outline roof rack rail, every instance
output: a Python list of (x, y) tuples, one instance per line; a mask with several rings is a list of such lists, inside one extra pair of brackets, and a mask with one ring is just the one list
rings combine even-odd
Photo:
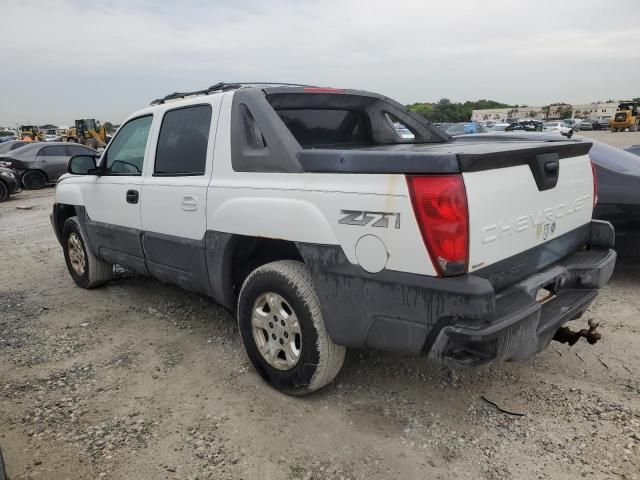
[(200, 95), (206, 95), (218, 92), (238, 89), (243, 87), (267, 85), (274, 86), (287, 86), (308, 87), (312, 87), (311, 85), (276, 82), (219, 82), (205, 89), (189, 92), (175, 92), (165, 96), (165, 97), (154, 100), (149, 104), (153, 106), (162, 104), (167, 101), (177, 99)]

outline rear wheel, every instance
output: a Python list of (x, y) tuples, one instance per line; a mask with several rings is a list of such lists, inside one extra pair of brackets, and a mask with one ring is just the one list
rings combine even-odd
[(614, 133), (618, 131), (618, 129), (614, 127), (611, 127), (611, 132), (615, 132)]
[(2, 202), (8, 199), (9, 197), (9, 191), (7, 186), (4, 182), (0, 180), (0, 202)]
[(73, 138), (67, 138), (67, 142), (72, 143), (76, 143), (76, 140)]
[(346, 349), (332, 342), (328, 335), (310, 274), (302, 262), (286, 260), (269, 263), (254, 270), (245, 281), (241, 290), (238, 303), (238, 318), (240, 334), (249, 359), (257, 371), (272, 387), (291, 395), (304, 395), (319, 389), (331, 382), (338, 373), (343, 363)]
[(629, 128), (630, 132), (637, 132), (639, 129), (639, 121), (637, 121)]
[(113, 270), (113, 266), (95, 257), (88, 246), (79, 224), (77, 217), (73, 216), (66, 220), (63, 226), (62, 233), (62, 241), (65, 259), (70, 274), (77, 285), (83, 288), (93, 288), (103, 284), (112, 278)]
[(33, 190), (40, 189), (46, 186), (47, 182), (46, 176), (43, 172), (36, 170), (29, 170), (24, 174), (22, 178), (22, 182), (23, 186), (27, 189)]

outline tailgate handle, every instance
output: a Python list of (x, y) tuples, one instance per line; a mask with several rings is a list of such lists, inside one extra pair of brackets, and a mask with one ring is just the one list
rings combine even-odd
[(537, 154), (530, 162), (529, 165), (539, 191), (543, 191), (551, 189), (555, 187), (557, 183), (559, 175), (559, 162), (560, 158), (557, 152)]

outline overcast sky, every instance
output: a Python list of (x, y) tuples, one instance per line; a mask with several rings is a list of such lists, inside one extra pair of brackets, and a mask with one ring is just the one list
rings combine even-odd
[(224, 0), (164, 2), (160, 0), (120, 1), (41, 1), (21, 2), (2, 0), (0, 36), (2, 65), (0, 69), (0, 125), (28, 122), (68, 125), (76, 118), (87, 117), (118, 123), (151, 100), (171, 92), (203, 88), (219, 81), (276, 81), (359, 88), (383, 93), (404, 103), (435, 101), (445, 96), (455, 101), (485, 98), (516, 104), (541, 105), (556, 101), (575, 103), (640, 96), (640, 0), (566, 0), (506, 1), (483, 0), (421, 1)]

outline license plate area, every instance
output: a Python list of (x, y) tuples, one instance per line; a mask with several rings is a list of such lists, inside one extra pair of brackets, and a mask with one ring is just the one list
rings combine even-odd
[(539, 304), (543, 304), (551, 300), (557, 296), (557, 293), (561, 285), (564, 284), (564, 276), (558, 276), (552, 280), (540, 286), (536, 293), (535, 299)]

